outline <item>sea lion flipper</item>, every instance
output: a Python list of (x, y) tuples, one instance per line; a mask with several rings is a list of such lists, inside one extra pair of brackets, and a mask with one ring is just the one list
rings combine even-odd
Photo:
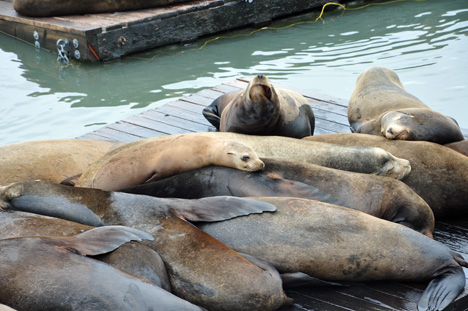
[(79, 253), (83, 255), (95, 256), (113, 251), (122, 245), (130, 241), (154, 240), (154, 238), (149, 234), (139, 230), (124, 226), (104, 226), (89, 230), (85, 232), (72, 237), (68, 238), (72, 244), (72, 247)]
[(418, 311), (442, 310), (452, 302), (464, 288), (465, 284), (465, 276), (461, 267), (458, 269), (449, 271), (439, 276), (431, 281), (422, 295), (418, 303)]
[(218, 130), (219, 130), (221, 118), (220, 117), (218, 109), (218, 103), (216, 99), (212, 104), (204, 108), (202, 112), (203, 116)]
[(276, 207), (272, 204), (251, 199), (226, 196), (219, 196), (215, 197), (210, 197), (194, 200), (190, 200), (190, 204), (183, 203), (186, 200), (180, 200), (181, 202), (174, 210), (178, 216), (190, 221), (199, 222), (199, 221), (208, 222), (213, 222), (226, 220), (255, 213), (272, 212), (276, 211)]
[(343, 284), (335, 282), (331, 282), (322, 280), (301, 272), (296, 272), (294, 273), (284, 273), (280, 274), (283, 284), (283, 288), (293, 288), (305, 286), (344, 286)]

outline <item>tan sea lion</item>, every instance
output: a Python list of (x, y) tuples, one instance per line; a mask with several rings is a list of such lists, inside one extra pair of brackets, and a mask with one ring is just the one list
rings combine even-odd
[(0, 301), (14, 308), (21, 310), (145, 310), (149, 307), (153, 310), (204, 310), (159, 287), (87, 256), (94, 256), (114, 250), (124, 243), (134, 240), (152, 239), (151, 235), (131, 228), (120, 226), (112, 226), (92, 229), (83, 233), (70, 237), (45, 237), (41, 236), (0, 239), (0, 250), (2, 254), (0, 261), (0, 284), (2, 288), (0, 292)]
[(401, 181), (380, 176), (350, 172), (328, 168), (311, 164), (286, 160), (263, 158), (265, 169), (260, 172), (244, 172), (229, 168), (216, 166), (203, 168), (187, 172), (158, 181), (121, 190), (123, 192), (161, 197), (171, 197), (191, 199), (211, 196), (230, 195), (244, 197), (267, 196), (285, 196), (312, 199), (352, 208), (380, 218), (399, 223), (432, 237), (434, 226), (434, 215), (428, 204), (408, 186)]
[(444, 145), (444, 146), (456, 151), (466, 156), (468, 156), (468, 140), (462, 140), (462, 141), (451, 143)]
[(74, 185), (81, 187), (97, 188), (104, 190), (116, 190), (173, 175), (185, 171), (209, 165), (218, 165), (231, 167), (242, 170), (253, 171), (263, 169), (264, 164), (250, 147), (238, 142), (223, 141), (199, 135), (183, 135), (165, 136), (155, 140), (150, 138), (129, 143), (106, 154), (86, 170)]
[(47, 17), (67, 15), (76, 15), (98, 13), (111, 13), (121, 11), (136, 10), (156, 7), (167, 6), (179, 3), (187, 2), (189, 0), (137, 0), (129, 1), (121, 0), (101, 1), (79, 0), (78, 1), (66, 0), (13, 0), (14, 9), (21, 15), (39, 17)]
[(219, 221), (252, 213), (270, 212), (276, 210), (272, 204), (242, 198), (228, 197), (203, 198), (198, 200), (164, 199), (123, 193), (102, 191), (98, 189), (71, 187), (50, 183), (37, 181), (12, 184), (1, 191), (0, 198), (3, 208), (35, 213), (69, 220), (93, 226), (120, 224), (149, 232), (155, 239), (148, 245), (159, 253), (165, 264), (170, 278), (172, 292), (180, 297), (210, 310), (230, 311), (243, 310), (275, 310), (284, 304), (290, 302), (283, 291), (281, 279), (277, 271), (265, 264), (257, 262), (253, 263), (214, 238), (203, 232), (186, 221)]
[(451, 302), (465, 287), (465, 275), (462, 268), (468, 266), (461, 256), (451, 251), (444, 245), (404, 226), (376, 218), (361, 212), (313, 200), (293, 198), (271, 198), (254, 198), (277, 206), (277, 212), (246, 216), (215, 223), (200, 224), (199, 227), (235, 250), (249, 254), (270, 263), (282, 273), (301, 272), (313, 277), (328, 281), (355, 281), (359, 282), (377, 280), (420, 281), (431, 281), (418, 302), (418, 310), (441, 310)]
[[(205, 136), (225, 141), (237, 141), (251, 147), (260, 158), (277, 158), (310, 163), (332, 168), (356, 172), (380, 175), (400, 179), (404, 178), (411, 170), (410, 162), (405, 159), (397, 158), (388, 152), (380, 148), (371, 148), (364, 146), (349, 146), (345, 147), (338, 145), (314, 142), (287, 137), (279, 136), (262, 136), (223, 132), (200, 132), (198, 133), (182, 134), (189, 136)], [(159, 137), (154, 137), (155, 140), (162, 139)]]
[(351, 133), (338, 133), (334, 134), (330, 134), (306, 137), (305, 140), (330, 143), (344, 145), (358, 145), (379, 147), (399, 157), (407, 159), (411, 162), (412, 169), (410, 174), (402, 181), (409, 186), (427, 202), (433, 211), (436, 219), (444, 217), (463, 215), (468, 215), (468, 210), (466, 204), (468, 201), (468, 158), (459, 153), (441, 145), (428, 142), (418, 141), (391, 141), (380, 136)]
[[(129, 242), (122, 245), (113, 251), (102, 255), (93, 256), (93, 258), (104, 262), (118, 269), (123, 270), (146, 280), (168, 291), (171, 291), (169, 279), (165, 266), (160, 256), (153, 250), (147, 246), (139, 242)], [(81, 224), (74, 222), (52, 217), (16, 211), (0, 212), (0, 239), (27, 236), (52, 236), (63, 237), (72, 236), (93, 229), (94, 227)]]
[(442, 144), (462, 140), (463, 136), (456, 121), (442, 114), (431, 109), (417, 98), (406, 91), (400, 81), (397, 75), (393, 70), (384, 67), (372, 66), (358, 76), (355, 88), (350, 98), (348, 106), (348, 120), (354, 132), (378, 135), (382, 135), (389, 139), (404, 140), (423, 140)]
[(81, 173), (106, 153), (126, 143), (120, 142), (74, 139), (58, 139), (56, 140), (42, 140), (22, 142), (0, 146), (0, 185), (5, 185), (14, 182), (29, 180), (42, 180), (52, 182), (60, 182), (65, 179), (69, 178)]
[(261, 75), (256, 75), (249, 83), (245, 90), (226, 94), (221, 96), (203, 110), (203, 114), (207, 120), (221, 132), (232, 132), (257, 135), (274, 135), (301, 138), (305, 136), (313, 135), (315, 124), (315, 118), (309, 103), (304, 96), (296, 92), (286, 89), (274, 88), (268, 77)]

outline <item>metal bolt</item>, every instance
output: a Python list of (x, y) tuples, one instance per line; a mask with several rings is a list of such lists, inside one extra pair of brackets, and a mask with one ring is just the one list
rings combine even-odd
[(35, 40), (37, 40), (35, 41), (39, 40), (40, 37), (38, 32), (36, 31), (34, 31), (34, 35), (33, 35)]
[(124, 45), (125, 45), (126, 41), (125, 37), (121, 36), (119, 36), (117, 40), (117, 45), (120, 47)]
[(79, 46), (79, 43), (77, 39), (73, 39), (73, 45), (75, 48), (76, 50)]
[(108, 52), (109, 51), (105, 49), (103, 52), (105, 53), (103, 54), (107, 54)]
[(81, 56), (80, 51), (79, 50), (75, 50), (74, 54), (75, 58), (79, 60)]
[(106, 40), (108, 39), (104, 38), (102, 39), (103, 43), (106, 43), (108, 41)]

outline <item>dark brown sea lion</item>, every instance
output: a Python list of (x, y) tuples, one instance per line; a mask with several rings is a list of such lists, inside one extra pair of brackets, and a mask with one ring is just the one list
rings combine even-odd
[(121, 11), (135, 10), (172, 5), (177, 3), (188, 2), (188, 0), (137, 0), (131, 1), (119, 0), (101, 1), (79, 0), (75, 1), (69, 0), (13, 0), (14, 9), (21, 15), (39, 17), (46, 17), (68, 15), (76, 15), (98, 13), (109, 13)]
[(299, 93), (286, 89), (274, 88), (268, 78), (262, 75), (256, 75), (249, 83), (245, 90), (226, 94), (221, 96), (203, 110), (203, 114), (207, 120), (221, 132), (232, 132), (257, 135), (274, 135), (301, 138), (305, 136), (313, 135), (315, 124), (315, 117), (308, 101)]
[(30, 141), (0, 146), (0, 185), (5, 185), (14, 182), (30, 180), (42, 180), (52, 182), (60, 182), (65, 179), (80, 174), (101, 157), (108, 152), (124, 144), (122, 142), (102, 141), (71, 139), (58, 139), (56, 140), (46, 140)]
[(402, 141), (391, 141), (380, 136), (351, 133), (338, 133), (306, 137), (304, 140), (323, 142), (345, 145), (359, 145), (379, 147), (384, 149), (399, 157), (407, 159), (411, 162), (412, 169), (410, 174), (402, 181), (409, 186), (427, 202), (433, 211), (436, 219), (444, 217), (462, 215), (468, 215), (468, 210), (466, 204), (468, 201), (468, 158), (453, 150), (444, 146), (428, 142)]
[(243, 197), (266, 196), (286, 196), (313, 199), (348, 207), (361, 211), (380, 218), (399, 223), (432, 237), (434, 226), (434, 218), (433, 213), (427, 203), (410, 188), (402, 182), (391, 178), (332, 169), (306, 163), (264, 158), (265, 168), (262, 172), (249, 173), (223, 167), (209, 167), (187, 172), (159, 181), (122, 190), (124, 192), (148, 195), (159, 197), (172, 197), (192, 199), (211, 196), (230, 195)]
[(445, 146), (462, 154), (466, 156), (468, 156), (468, 140), (464, 140), (462, 141), (456, 142), (444, 145)]
[(43, 182), (23, 182), (4, 187), (0, 194), (1, 203), (6, 208), (61, 218), (93, 226), (121, 224), (151, 233), (155, 240), (148, 245), (159, 253), (165, 264), (170, 278), (172, 292), (186, 300), (211, 310), (275, 310), (289, 301), (282, 288), (281, 279), (277, 271), (266, 266), (258, 267), (222, 243), (190, 224), (185, 219), (193, 221), (217, 221), (248, 214), (276, 210), (272, 204), (242, 198), (228, 197), (205, 198), (197, 200), (167, 199), (113, 192), (108, 192), (97, 189), (73, 187)]
[(119, 226), (111, 226), (92, 229), (86, 232), (70, 237), (25, 237), (4, 239), (0, 240), (0, 250), (2, 254), (0, 261), (0, 284), (2, 288), (0, 292), (0, 301), (19, 310), (145, 310), (149, 307), (153, 310), (204, 310), (180, 298), (155, 285), (89, 257), (112, 251), (124, 243), (132, 240), (153, 239), (150, 235), (135, 229)]
[(384, 136), (389, 139), (404, 140), (423, 140), (442, 144), (462, 140), (463, 136), (456, 121), (442, 114), (431, 109), (417, 98), (406, 91), (400, 81), (396, 73), (391, 69), (373, 66), (361, 73), (357, 79), (356, 85), (348, 104), (348, 120), (353, 130), (358, 133), (364, 133)]
[[(127, 242), (111, 252), (92, 257), (109, 264), (115, 268), (123, 270), (153, 283), (168, 291), (171, 291), (169, 279), (165, 266), (160, 256), (153, 250), (144, 244), (137, 242)], [(0, 239), (27, 236), (52, 236), (65, 237), (75, 235), (93, 229), (94, 227), (81, 224), (57, 218), (34, 214), (16, 211), (0, 212)]]
[(150, 138), (129, 143), (106, 154), (87, 169), (76, 182), (76, 186), (102, 189), (112, 191), (139, 184), (152, 180), (158, 180), (185, 171), (205, 166), (214, 165), (226, 166), (248, 171), (263, 170), (264, 164), (249, 146), (235, 141), (223, 141), (194, 133), (193, 135), (183, 135), (166, 136), (155, 139)]
[(386, 176), (398, 179), (402, 179), (410, 172), (411, 168), (409, 160), (397, 158), (388, 152), (380, 148), (372, 148), (364, 146), (344, 146), (324, 143), (312, 142), (305, 140), (279, 136), (261, 136), (222, 132), (201, 132), (192, 134), (183, 134), (186, 135), (202, 135), (221, 140), (232, 141), (237, 141), (251, 147), (260, 158), (274, 158), (285, 159), (293, 161), (300, 161), (343, 170), (364, 173)]
[(293, 198), (254, 198), (275, 205), (278, 210), (274, 213), (267, 213), (260, 215), (251, 215), (214, 223), (199, 224), (200, 228), (239, 252), (246, 253), (271, 263), (281, 272), (302, 272), (316, 278), (331, 281), (355, 281), (388, 280), (411, 281), (431, 281), (418, 302), (419, 310), (441, 310), (451, 302), (465, 287), (465, 276), (461, 265), (468, 266), (461, 256), (454, 253), (440, 243), (404, 226), (376, 218), (361, 212), (313, 200)]

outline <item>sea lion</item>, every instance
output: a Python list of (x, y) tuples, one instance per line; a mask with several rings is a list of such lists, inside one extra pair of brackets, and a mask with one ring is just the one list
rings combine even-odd
[(466, 156), (468, 156), (468, 140), (462, 140), (462, 141), (451, 143), (444, 145), (444, 146), (449, 148), (462, 154)]
[(459, 153), (441, 145), (422, 141), (391, 141), (380, 136), (364, 134), (348, 133), (337, 133), (306, 137), (305, 140), (345, 145), (359, 145), (379, 147), (384, 149), (399, 157), (407, 159), (411, 162), (412, 169), (411, 172), (403, 181), (426, 201), (433, 211), (436, 219), (445, 217), (461, 215), (468, 215), (468, 210), (465, 203), (468, 202), (468, 158)]
[(220, 222), (199, 224), (201, 229), (238, 251), (249, 254), (270, 263), (281, 272), (301, 272), (316, 278), (328, 281), (361, 281), (382, 280), (415, 281), (431, 281), (419, 300), (418, 305), (419, 310), (441, 310), (451, 302), (465, 287), (465, 276), (461, 265), (468, 266), (461, 256), (451, 251), (444, 245), (404, 226), (376, 218), (361, 212), (313, 200), (294, 198), (271, 198), (254, 198), (277, 206), (277, 212), (258, 215), (250, 215)]
[(299, 93), (286, 89), (274, 88), (269, 79), (263, 75), (257, 75), (250, 81), (245, 90), (226, 94), (219, 97), (210, 105), (203, 109), (203, 114), (207, 120), (221, 132), (233, 132), (246, 134), (263, 135), (274, 135), (301, 138), (305, 136), (313, 135), (315, 124), (315, 118), (312, 110), (306, 98)]
[[(118, 269), (123, 270), (146, 280), (168, 291), (171, 291), (169, 279), (165, 266), (160, 256), (153, 250), (147, 246), (139, 242), (128, 242), (111, 252), (93, 257), (93, 258), (104, 262)], [(63, 237), (72, 236), (93, 229), (94, 227), (81, 224), (74, 222), (52, 217), (16, 211), (0, 212), (0, 239), (27, 236), (54, 236)]]
[(123, 192), (148, 195), (159, 197), (173, 197), (190, 199), (211, 196), (230, 195), (244, 197), (267, 196), (283, 196), (307, 198), (352, 208), (380, 218), (399, 223), (431, 237), (434, 229), (434, 215), (428, 204), (408, 186), (401, 181), (380, 176), (350, 172), (328, 168), (306, 163), (264, 158), (265, 168), (262, 172), (249, 173), (223, 167), (209, 167), (187, 172), (158, 181), (121, 190)]
[(180, 297), (210, 310), (276, 310), (282, 305), (290, 302), (283, 290), (280, 276), (276, 270), (265, 266), (259, 267), (225, 245), (192, 225), (186, 221), (219, 221), (252, 213), (272, 212), (276, 208), (271, 204), (243, 198), (227, 197), (206, 198), (197, 200), (165, 199), (123, 193), (102, 191), (98, 189), (71, 187), (50, 183), (37, 181), (12, 184), (1, 191), (0, 198), (3, 207), (10, 209), (57, 217), (89, 225), (97, 226), (115, 224), (121, 224), (148, 232), (155, 238), (148, 245), (159, 253), (165, 264), (170, 277), (172, 292)]
[(129, 143), (106, 154), (87, 169), (76, 182), (75, 186), (94, 188), (111, 191), (159, 179), (192, 169), (212, 165), (220, 165), (248, 171), (263, 170), (264, 164), (250, 147), (236, 141), (222, 141), (204, 136), (183, 134), (175, 136), (165, 136), (159, 139), (145, 139)]
[(67, 15), (75, 15), (99, 13), (111, 13), (121, 11), (135, 10), (172, 5), (179, 3), (187, 2), (189, 0), (147, 0), (127, 1), (123, 0), (101, 1), (79, 0), (81, 1), (63, 0), (13, 0), (13, 7), (18, 13), (25, 16), (40, 17), (47, 17)]
[(84, 140), (78, 139), (59, 139), (55, 140), (41, 140), (16, 143), (0, 146), (0, 181), (0, 185), (5, 185), (14, 182), (29, 180), (42, 180), (52, 182), (60, 182), (65, 179), (80, 174), (101, 157), (108, 152), (124, 144), (123, 142)]
[(463, 135), (456, 121), (442, 114), (431, 109), (417, 98), (406, 91), (400, 81), (397, 75), (393, 70), (384, 67), (372, 66), (358, 76), (355, 88), (350, 98), (348, 106), (348, 119), (353, 131), (357, 133), (364, 133), (384, 136), (389, 139), (404, 140), (420, 140), (429, 141), (441, 144), (462, 140)]
[[(387, 176), (398, 179), (402, 179), (410, 172), (411, 168), (409, 161), (395, 157), (388, 152), (380, 148), (374, 148), (363, 146), (343, 146), (331, 144), (314, 142), (282, 136), (266, 136), (248, 135), (236, 133), (222, 132), (199, 132), (197, 133), (181, 134), (189, 136), (205, 136), (225, 141), (238, 141), (252, 148), (260, 158), (277, 158), (295, 161), (300, 161), (343, 170)], [(163, 139), (160, 137), (156, 137), (153, 140)], [(170, 135), (176, 137), (180, 135)]]
[(97, 260), (87, 257), (109, 252), (117, 248), (124, 243), (134, 240), (139, 241), (144, 239), (151, 240), (151, 235), (134, 229), (121, 226), (112, 226), (92, 229), (83, 233), (70, 237), (44, 237), (40, 236), (30, 237), (9, 238), (0, 240), (0, 248), (2, 255), (0, 262), (0, 284), (2, 288), (0, 295), (0, 301), (14, 308), (21, 310), (130, 310), (145, 309), (149, 307), (153, 310), (204, 310), (152, 284)]

